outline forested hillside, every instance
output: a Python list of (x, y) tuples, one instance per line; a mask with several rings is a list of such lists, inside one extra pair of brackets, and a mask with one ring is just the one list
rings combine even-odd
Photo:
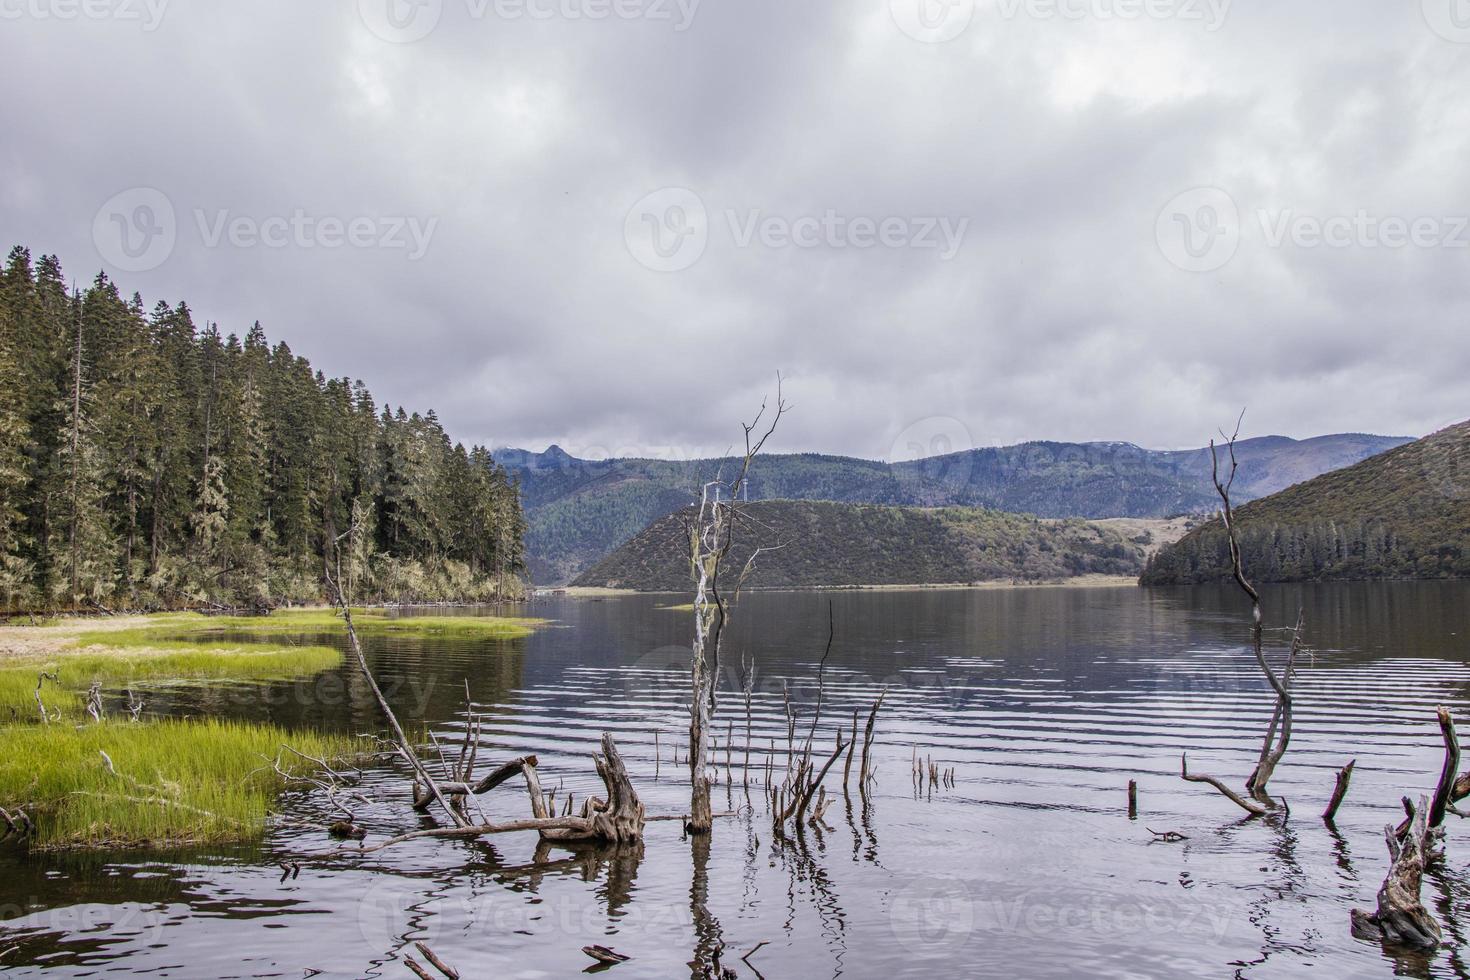
[[(1238, 508), (1237, 514), (1244, 565), (1253, 578), (1266, 582), (1398, 578), (1470, 578), (1470, 426), (1469, 422), (1447, 428), (1426, 438)], [(1222, 580), (1229, 575), (1228, 547), (1222, 524), (1217, 520), (1196, 529), (1152, 559), (1141, 580), (1146, 584), (1179, 584)]]
[[(1133, 575), (1143, 566), (1143, 547), (1116, 530), (1078, 519), (1051, 520), (976, 508), (923, 509), (800, 501), (751, 502), (726, 566), (739, 570), (757, 546), (775, 548), (759, 556), (747, 585), (753, 589), (861, 585), (966, 584), (994, 581), (1050, 582), (1088, 574)], [(693, 509), (685, 509), (661, 519), (579, 577), (575, 585), (675, 592), (691, 590), (686, 523)]]
[[(1011, 447), (978, 449), (899, 464), (814, 454), (761, 456), (754, 464), (748, 488), (750, 499), (822, 500), (925, 507), (976, 506), (1054, 518), (1157, 518), (1207, 511), (1215, 507), (1207, 450), (1155, 451), (1124, 443), (1070, 443), (1038, 442)], [(583, 461), (553, 447), (541, 454), (501, 449), (495, 457), (521, 481), (528, 521), (528, 564), (537, 583), (566, 582), (655, 520), (692, 502), (700, 484), (736, 464), (730, 460), (673, 461), (638, 459)], [(1279, 436), (1245, 440), (1237, 446), (1242, 464), (1236, 492), (1243, 502), (1406, 443), (1405, 438), (1344, 434), (1297, 441)]]
[(469, 599), (516, 591), (523, 560), (523, 524), (516, 485), (485, 449), (453, 444), (431, 411), (423, 415), (378, 406), (362, 382), (327, 377), (281, 342), (270, 346), (258, 323), (241, 338), (195, 322), (188, 305), (159, 303), (150, 310), (101, 274), (83, 291), (69, 293), (59, 260), (16, 247), (0, 278), (0, 601), (9, 609), (271, 603), (321, 599), (327, 561), (336, 553), (347, 585), (356, 599)]

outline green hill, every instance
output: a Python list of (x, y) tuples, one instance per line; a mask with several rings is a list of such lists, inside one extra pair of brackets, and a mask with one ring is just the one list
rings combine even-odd
[[(1399, 578), (1470, 578), (1470, 422), (1465, 422), (1347, 468), (1314, 479), (1237, 509), (1244, 563), (1250, 575), (1262, 582)], [(1221, 580), (1228, 575), (1228, 545), (1220, 520), (1199, 527), (1153, 558), (1142, 577), (1143, 584), (1178, 584)]]
[[(747, 584), (748, 589), (862, 585), (963, 584), (1000, 580), (1049, 581), (1090, 574), (1134, 575), (1143, 567), (1145, 535), (1132, 538), (1115, 529), (1078, 519), (1051, 520), (975, 508), (924, 509), (802, 501), (764, 501), (749, 504), (750, 530), (738, 536), (726, 566), (738, 572), (756, 547), (778, 547), (760, 557)], [(693, 507), (661, 518), (574, 581), (574, 585), (657, 591), (690, 590), (686, 523), (693, 516)]]
[[(1156, 518), (1207, 511), (1214, 507), (1207, 450), (1151, 451), (1130, 444), (1035, 442), (1011, 447), (977, 449), (911, 462), (892, 463), (814, 454), (761, 456), (755, 463), (748, 488), (750, 500), (813, 500), (905, 506), (976, 506), (1053, 518)], [(692, 503), (701, 483), (736, 466), (732, 460), (578, 459), (553, 446), (542, 454), (500, 449), (494, 456), (518, 480), (527, 517), (527, 560), (534, 582), (544, 584), (567, 582), (657, 519)], [(1241, 501), (1251, 500), (1410, 441), (1402, 438), (1347, 433), (1299, 441), (1276, 436), (1241, 441), (1237, 447), (1242, 463), (1237, 489)]]

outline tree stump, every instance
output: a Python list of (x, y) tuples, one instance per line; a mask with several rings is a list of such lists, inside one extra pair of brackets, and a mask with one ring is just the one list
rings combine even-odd
[(544, 839), (561, 842), (590, 840), (619, 844), (641, 842), (646, 819), (645, 809), (629, 777), (624, 763), (610, 733), (602, 735), (602, 753), (594, 756), (594, 763), (606, 789), (606, 799), (592, 798), (584, 801), (581, 816), (587, 825), (585, 829), (551, 829), (541, 832)]
[(1389, 871), (1378, 893), (1376, 912), (1354, 909), (1351, 914), (1352, 930), (1356, 938), (1377, 940), (1390, 947), (1423, 950), (1436, 948), (1442, 939), (1440, 927), (1421, 902), (1420, 893), (1427, 855), (1432, 848), (1436, 831), (1428, 826), (1429, 801), (1422, 796), (1416, 809), (1406, 798), (1405, 805), (1410, 811), (1408, 831), (1402, 835), (1392, 824), (1385, 828), (1385, 836), (1392, 861)]

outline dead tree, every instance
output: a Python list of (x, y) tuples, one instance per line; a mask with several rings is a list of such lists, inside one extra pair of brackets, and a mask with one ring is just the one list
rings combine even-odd
[(769, 407), (764, 403), (753, 421), (744, 425), (745, 450), (738, 473), (729, 481), (719, 479), (703, 484), (698, 510), (689, 526), (691, 572), (695, 583), (694, 615), (695, 633), (692, 646), (689, 768), (691, 781), (691, 804), (687, 827), (692, 834), (708, 833), (712, 825), (710, 789), (713, 780), (709, 764), (710, 730), (718, 704), (718, 677), (723, 640), (732, 605), (762, 549), (756, 549), (729, 590), (720, 576), (742, 520), (740, 496), (746, 485), (753, 461), (777, 427), (788, 407), (782, 397), (778, 378), (776, 405), (767, 427), (757, 436)]
[(1385, 838), (1391, 859), (1390, 868), (1379, 891), (1375, 911), (1353, 910), (1351, 920), (1354, 937), (1381, 941), (1386, 947), (1416, 950), (1433, 949), (1441, 940), (1440, 926), (1423, 905), (1420, 896), (1424, 869), (1444, 860), (1444, 821), (1448, 813), (1459, 813), (1454, 804), (1470, 795), (1470, 772), (1457, 777), (1461, 754), (1454, 722), (1449, 710), (1442, 705), (1436, 712), (1446, 752), (1433, 799), (1421, 796), (1416, 807), (1406, 795), (1402, 801), (1407, 817), (1398, 825), (1385, 826)]
[(1416, 807), (1406, 796), (1402, 802), (1408, 814), (1406, 831), (1401, 835), (1393, 825), (1385, 826), (1385, 837), (1391, 860), (1389, 871), (1378, 893), (1376, 912), (1354, 909), (1351, 914), (1352, 932), (1358, 938), (1379, 940), (1387, 946), (1414, 949), (1432, 949), (1440, 943), (1441, 928), (1420, 901), (1422, 879), (1433, 845), (1431, 837), (1433, 831), (1428, 825), (1429, 802), (1422, 795)]
[[(436, 779), (407, 736), (374, 677), (353, 625), (351, 606), (337, 584), (328, 572), (327, 586), (345, 622), (349, 650), (394, 734), (388, 746), (411, 768), (414, 778), (414, 809), (424, 813), (437, 804), (454, 826), (420, 831), (359, 848), (356, 853), (368, 853), (409, 840), (428, 838), (474, 838), (493, 834), (534, 830), (545, 840), (562, 841), (593, 840), (620, 844), (640, 841), (647, 817), (610, 733), (602, 735), (601, 753), (594, 756), (595, 767), (604, 784), (606, 797), (585, 800), (580, 815), (554, 815), (541, 788), (534, 755), (502, 765), (477, 782), (472, 782), (481, 724), (471, 711), (457, 763), (451, 764), (440, 748), (439, 755), (446, 779)], [(531, 819), (495, 824), (481, 817), (478, 823), (470, 819), (468, 801), (497, 787), (518, 773), (524, 778), (531, 806)], [(350, 819), (353, 840), (366, 836)]]
[(1181, 776), (1188, 781), (1210, 784), (1253, 817), (1263, 815), (1276, 805), (1268, 790), (1269, 781), (1290, 743), (1293, 720), (1293, 695), (1291, 689), (1298, 657), (1303, 647), (1304, 613), (1299, 611), (1295, 627), (1290, 629), (1290, 646), (1284, 665), (1279, 672), (1273, 668), (1266, 655), (1264, 637), (1265, 631), (1260, 594), (1245, 573), (1231, 491), (1239, 468), (1235, 447), (1239, 432), (1239, 423), (1228, 439), (1229, 474), (1222, 479), (1220, 458), (1215, 440), (1211, 440), (1212, 480), (1222, 504), (1222, 520), (1228, 543), (1232, 578), (1253, 604), (1250, 638), (1252, 652), (1275, 697), (1273, 712), (1254, 769), (1244, 785), (1248, 796), (1237, 794), (1215, 777), (1189, 773), (1187, 759), (1182, 761)]

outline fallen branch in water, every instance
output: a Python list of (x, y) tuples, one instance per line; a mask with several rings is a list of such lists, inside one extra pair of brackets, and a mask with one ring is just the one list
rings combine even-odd
[(1334, 790), (1327, 807), (1322, 816), (1323, 821), (1330, 825), (1334, 823), (1336, 815), (1347, 793), (1355, 766), (1356, 760), (1352, 760), (1342, 769), (1338, 772)]
[(1268, 811), (1264, 805), (1253, 800), (1246, 799), (1231, 789), (1216, 777), (1202, 774), (1191, 774), (1188, 769), (1187, 762), (1187, 755), (1181, 755), (1181, 777), (1185, 781), (1208, 784), (1253, 816), (1262, 816)]
[(423, 942), (416, 942), (415, 945), (419, 952), (441, 973), (449, 980), (460, 980), (460, 975), (458, 971), (448, 965)]

